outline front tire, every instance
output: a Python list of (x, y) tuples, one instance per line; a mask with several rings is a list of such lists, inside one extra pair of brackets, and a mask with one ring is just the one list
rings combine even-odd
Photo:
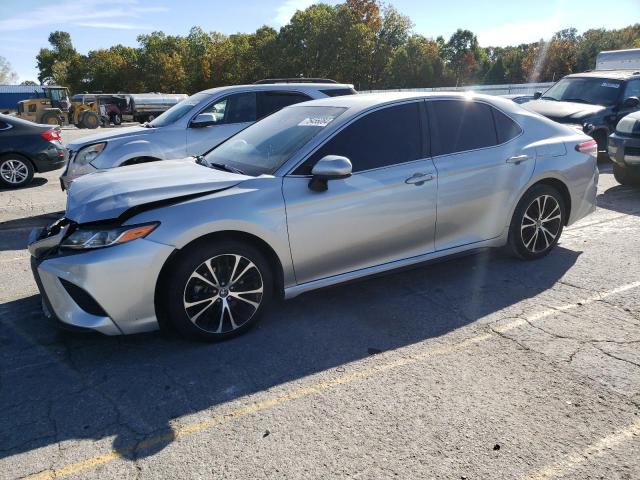
[(273, 297), (273, 275), (270, 264), (262, 253), (251, 245), (234, 241), (216, 241), (209, 243), (198, 243), (186, 249), (171, 264), (165, 274), (159, 304), (170, 323), (185, 337), (207, 341), (219, 341), (234, 337), (247, 331), (255, 325)]
[(630, 186), (636, 186), (640, 185), (640, 174), (629, 170), (629, 169), (614, 163), (613, 167), (613, 171), (614, 177), (621, 185)]
[(557, 245), (566, 221), (566, 209), (562, 195), (553, 187), (546, 185), (535, 185), (522, 197), (516, 208), (510, 224), (508, 243), (513, 254), (525, 260), (534, 260), (544, 257)]

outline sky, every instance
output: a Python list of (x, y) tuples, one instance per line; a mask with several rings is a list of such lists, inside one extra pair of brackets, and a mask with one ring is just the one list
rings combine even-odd
[[(140, 34), (161, 30), (168, 34), (185, 35), (192, 26), (200, 26), (206, 31), (217, 31), (227, 34), (253, 31), (265, 24), (277, 28), (287, 23), (296, 10), (308, 7), (315, 0), (42, 0), (0, 0), (0, 56), (7, 58), (21, 80), (37, 80), (37, 71), (35, 58), (40, 48), (48, 46), (47, 37), (52, 30), (68, 31), (77, 50), (82, 53), (99, 48), (106, 48), (119, 43), (130, 46), (137, 46), (136, 37)], [(409, 16), (414, 24), (414, 32), (433, 38), (441, 35), (447, 38), (458, 28), (467, 28), (477, 35), (481, 46), (499, 46), (514, 45), (550, 38), (554, 32), (563, 28), (574, 27), (580, 32), (593, 28), (620, 28), (640, 21), (640, 0), (617, 0), (604, 3), (600, 0), (459, 0), (451, 3), (439, 0), (386, 0), (402, 13)], [(340, 0), (322, 0), (326, 3), (335, 4)], [(602, 8), (605, 3), (616, 8)]]

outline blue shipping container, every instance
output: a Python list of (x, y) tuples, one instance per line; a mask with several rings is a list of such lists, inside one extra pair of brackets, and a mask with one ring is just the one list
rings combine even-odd
[(9, 110), (18, 110), (18, 102), (24, 100), (32, 98), (44, 97), (44, 90), (42, 86), (16, 85), (0, 85), (0, 113)]

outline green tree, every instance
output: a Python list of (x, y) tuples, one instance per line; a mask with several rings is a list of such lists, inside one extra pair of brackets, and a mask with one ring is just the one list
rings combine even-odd
[(405, 44), (396, 50), (389, 69), (389, 81), (387, 86), (395, 88), (412, 88), (437, 86), (442, 84), (444, 72), (444, 62), (440, 54), (438, 43), (419, 35), (411, 35)]

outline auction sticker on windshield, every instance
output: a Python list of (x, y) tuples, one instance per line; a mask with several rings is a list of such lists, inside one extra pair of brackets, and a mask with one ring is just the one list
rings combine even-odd
[(308, 117), (302, 120), (297, 126), (307, 126), (324, 127), (328, 125), (332, 121), (337, 117), (334, 116), (323, 116), (319, 117)]
[(620, 86), (620, 84), (616, 83), (603, 82), (601, 85), (601, 86), (611, 88), (619, 88)]

